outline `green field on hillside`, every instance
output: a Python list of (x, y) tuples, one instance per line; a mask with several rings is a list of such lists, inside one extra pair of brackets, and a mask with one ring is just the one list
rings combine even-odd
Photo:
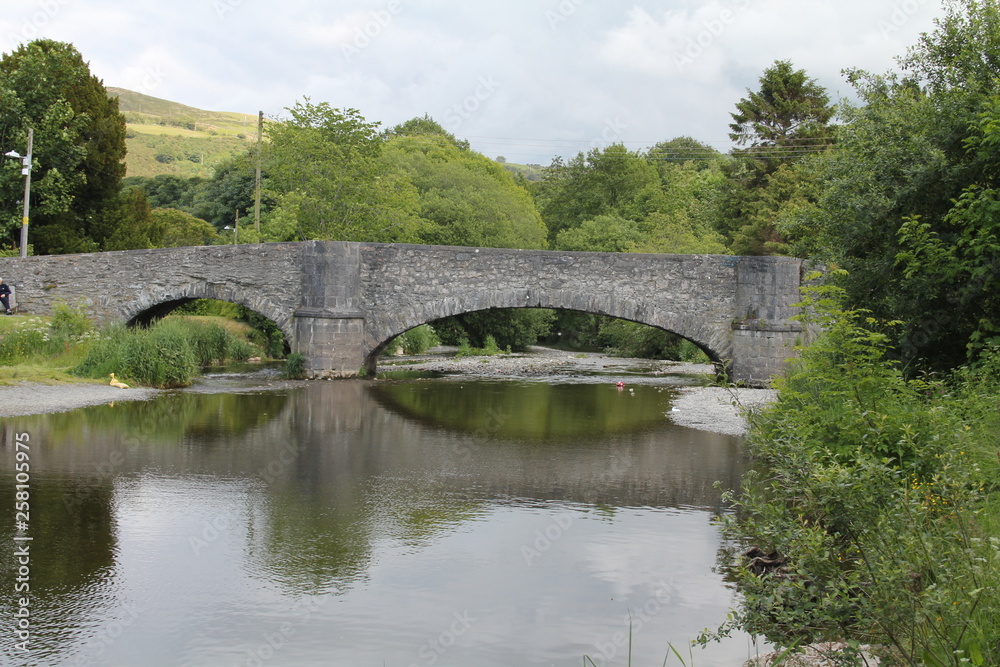
[(118, 97), (120, 110), (127, 119), (127, 175), (149, 177), (165, 174), (187, 177), (210, 177), (217, 165), (245, 151), (256, 139), (257, 117), (250, 114), (207, 111), (120, 88), (108, 87), (109, 95)]
[[(163, 174), (185, 177), (211, 177), (216, 166), (243, 152), (253, 145), (257, 131), (257, 115), (243, 113), (208, 111), (117, 87), (107, 87), (108, 95), (119, 99), (119, 108), (127, 121), (126, 154), (127, 176), (152, 177)], [(513, 173), (523, 174), (529, 181), (541, 181), (543, 169), (540, 165), (523, 165), (504, 162), (504, 168)]]

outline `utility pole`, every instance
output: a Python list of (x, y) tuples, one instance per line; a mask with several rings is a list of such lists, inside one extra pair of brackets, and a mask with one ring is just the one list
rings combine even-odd
[(257, 142), (256, 153), (255, 195), (254, 219), (256, 232), (260, 232), (260, 213), (261, 191), (261, 175), (262, 151), (263, 111), (260, 110), (258, 116)]
[(3, 156), (20, 160), (22, 164), (22, 173), (25, 177), (25, 184), (23, 206), (22, 225), (20, 239), (20, 257), (23, 258), (27, 257), (30, 196), (30, 185), (32, 162), (33, 136), (33, 128), (29, 128), (28, 131), (26, 155), (22, 156), (12, 149)]
[(238, 227), (239, 213), (239, 209), (237, 208), (235, 213), (234, 226), (234, 238), (233, 243), (234, 245), (238, 244)]
[(23, 215), (20, 239), (20, 257), (24, 259), (27, 255), (28, 241), (29, 209), (32, 159), (33, 139), (33, 128), (29, 128), (28, 132), (27, 147), (27, 153), (22, 162), (22, 172), (25, 176), (25, 185), (23, 205)]

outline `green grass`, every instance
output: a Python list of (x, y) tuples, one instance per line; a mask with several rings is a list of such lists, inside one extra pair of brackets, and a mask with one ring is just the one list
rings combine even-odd
[(210, 177), (216, 165), (245, 151), (257, 137), (257, 115), (234, 112), (208, 111), (124, 89), (108, 87), (109, 95), (118, 96), (120, 110), (127, 120), (126, 157), (127, 175), (149, 177), (165, 174), (187, 177)]
[(108, 94), (119, 98), (119, 109), (130, 123), (134, 121), (143, 124), (160, 124), (173, 125), (225, 136), (236, 136), (241, 134), (250, 137), (256, 135), (257, 116), (253, 114), (225, 111), (210, 111), (120, 88), (108, 87)]
[(209, 178), (213, 174), (216, 166), (244, 152), (250, 145), (247, 141), (235, 137), (215, 136), (193, 132), (174, 127), (164, 127), (162, 132), (152, 133), (140, 132), (129, 126), (126, 141), (127, 148), (126, 165), (128, 176), (152, 177), (162, 174), (174, 175), (186, 178), (195, 177)]
[(64, 383), (77, 381), (104, 381), (112, 371), (123, 381), (160, 387), (188, 385), (201, 366), (261, 356), (261, 349), (248, 340), (253, 331), (247, 324), (211, 316), (177, 316), (165, 318), (149, 329), (128, 329), (121, 324), (98, 331), (79, 311), (60, 304), (52, 317), (17, 316), (0, 319), (0, 384), (10, 384), (19, 382)]

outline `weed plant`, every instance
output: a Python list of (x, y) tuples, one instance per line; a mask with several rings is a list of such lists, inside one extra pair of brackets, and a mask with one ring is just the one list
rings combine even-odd
[(0, 365), (7, 366), (69, 356), (75, 347), (85, 344), (97, 336), (92, 324), (80, 310), (64, 304), (57, 304), (54, 309), (54, 315), (48, 318), (36, 317), (27, 317), (7, 318), (4, 322), (4, 330), (0, 342)]
[(455, 355), (458, 357), (473, 356), (494, 356), (502, 354), (510, 354), (511, 350), (509, 346), (505, 349), (501, 349), (492, 335), (487, 335), (484, 344), (484, 348), (479, 348), (471, 347), (467, 339), (461, 339), (459, 348)]
[(290, 353), (286, 359), (284, 371), (285, 378), (294, 379), (301, 379), (305, 377), (305, 361), (303, 356), (299, 353)]
[(908, 378), (890, 358), (884, 323), (874, 321), (863, 312), (840, 309), (841, 292), (828, 286), (812, 290), (805, 305), (826, 331), (815, 344), (803, 350), (799, 364), (779, 385), (778, 403), (754, 416), (746, 445), (757, 464), (757, 471), (748, 475), (726, 529), (737, 545), (730, 572), (744, 598), (742, 606), (718, 632), (705, 634), (703, 642), (736, 626), (784, 647), (839, 640), (878, 645), (888, 665), (1000, 665), (1000, 513), (1000, 455), (997, 437), (1000, 414), (1000, 350), (986, 356), (976, 367), (963, 369), (946, 378)]
[(435, 346), (440, 344), (440, 340), (432, 327), (428, 325), (421, 325), (405, 332), (396, 338), (389, 344), (388, 349), (402, 348), (403, 353), (407, 355), (415, 355), (420, 354)]
[(71, 372), (79, 377), (106, 378), (112, 372), (123, 380), (156, 387), (176, 387), (189, 385), (201, 366), (233, 360), (244, 360), (258, 352), (257, 348), (216, 323), (203, 323), (172, 317), (161, 320), (150, 328), (128, 328), (121, 324), (108, 328), (90, 346), (86, 357)]

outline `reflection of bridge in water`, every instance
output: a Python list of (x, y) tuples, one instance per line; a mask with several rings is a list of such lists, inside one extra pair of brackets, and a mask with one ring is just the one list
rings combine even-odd
[(242, 304), (275, 321), (314, 376), (347, 376), (375, 367), (377, 357), (392, 338), (413, 327), (448, 316), (486, 309), (536, 307), (573, 310), (616, 317), (662, 328), (691, 340), (717, 362), (727, 365), (731, 379), (761, 384), (782, 370), (803, 330), (795, 320), (803, 268), (801, 260), (791, 258), (567, 252), (332, 242), (305, 242), (227, 246), (194, 247), (25, 258), (0, 258), (0, 273), (16, 286), (21, 312), (45, 314), (58, 302), (81, 303), (101, 321), (147, 322), (192, 299), (211, 298)]
[[(195, 601), (207, 605), (215, 591), (240, 592), (252, 581), (295, 598), (334, 594), (349, 599), (388, 559), (385, 548), (430, 552), (449, 538), (465, 539), (479, 525), (532, 527), (522, 532), (483, 533), (486, 544), (505, 535), (515, 571), (526, 557), (521, 542), (537, 549), (534, 524), (511, 515), (587, 516), (581, 527), (611, 522), (637, 508), (716, 508), (721, 490), (737, 486), (741, 468), (735, 439), (673, 426), (664, 417), (631, 431), (594, 429), (590, 436), (514, 438), (497, 429), (442, 427), (436, 417), (422, 418), (425, 404), (409, 402), (405, 415), (386, 396), (387, 382), (354, 380), (308, 383), (296, 389), (246, 394), (168, 392), (151, 401), (99, 406), (60, 414), (17, 417), (17, 430), (32, 434), (32, 496), (46, 511), (46, 521), (32, 527), (34, 539), (49, 546), (33, 578), (33, 594), (46, 609), (59, 609), (60, 624), (42, 624), (38, 635), (45, 649), (68, 656), (93, 629), (95, 616), (120, 621), (122, 611), (138, 607), (150, 618), (171, 620), (178, 596), (198, 585), (209, 591)], [(518, 401), (484, 407), (517, 420)], [(5, 447), (0, 455), (13, 471), (13, 447)], [(695, 537), (670, 534), (682, 544), (695, 544)], [(253, 621), (241, 636), (261, 636)], [(231, 618), (221, 613), (217, 625), (231, 628)], [(13, 436), (12, 421), (2, 420), (9, 439)], [(167, 601), (150, 600), (149, 589)], [(622, 403), (643, 401), (622, 396)], [(13, 525), (0, 535), (12, 537)]]

